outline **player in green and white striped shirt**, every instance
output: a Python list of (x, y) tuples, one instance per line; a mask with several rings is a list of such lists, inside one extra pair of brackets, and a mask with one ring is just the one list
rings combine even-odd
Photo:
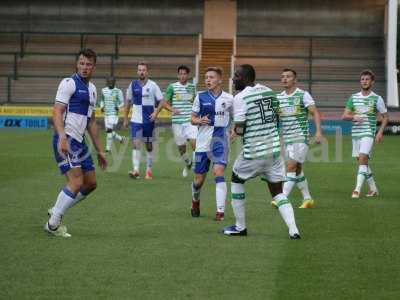
[(100, 106), (101, 110), (104, 114), (104, 119), (107, 136), (106, 137), (106, 152), (111, 151), (111, 147), (113, 139), (117, 139), (120, 143), (124, 142), (127, 138), (117, 134), (114, 130), (114, 128), (118, 123), (118, 112), (120, 108), (124, 105), (124, 99), (122, 91), (115, 86), (116, 81), (114, 77), (109, 77), (107, 80), (107, 87), (105, 87), (101, 90), (100, 99)]
[[(357, 158), (359, 166), (357, 175), (356, 186), (352, 194), (352, 198), (359, 198), (362, 186), (366, 178), (369, 186), (369, 191), (366, 196), (373, 197), (378, 195), (378, 191), (370, 168), (368, 162), (374, 141), (379, 144), (383, 137), (383, 132), (388, 122), (388, 114), (382, 97), (376, 94), (371, 90), (375, 79), (374, 73), (368, 69), (361, 72), (360, 79), (361, 91), (351, 96), (347, 101), (345, 110), (342, 119), (352, 121), (352, 141), (353, 147), (352, 156)], [(379, 130), (376, 132), (377, 115), (378, 111), (382, 116), (382, 121)]]
[(309, 123), (308, 118), (310, 113), (314, 120), (316, 127), (315, 142), (319, 144), (321, 140), (321, 126), (320, 115), (313, 99), (309, 93), (297, 87), (297, 74), (295, 70), (286, 68), (282, 71), (281, 78), (281, 82), (285, 90), (277, 95), (279, 102), (279, 113), (280, 131), (284, 142), (286, 162), (286, 181), (284, 184), (283, 191), (287, 197), (296, 183), (303, 196), (303, 201), (300, 208), (311, 208), (315, 204), (310, 194), (307, 180), (304, 174), (302, 165), (305, 161), (307, 155), (309, 142)]
[(245, 64), (239, 67), (236, 71), (233, 79), (236, 91), (240, 91), (234, 98), (233, 104), (235, 128), (235, 133), (243, 137), (243, 147), (241, 152), (235, 162), (233, 167), (231, 188), (232, 200), (232, 205), (237, 224), (224, 228), (223, 233), (227, 235), (240, 236), (248, 235), (245, 222), (245, 197), (244, 182), (252, 178), (259, 177), (266, 182), (274, 201), (276, 201), (279, 211), (282, 217), (289, 229), (289, 237), (292, 239), (299, 239), (300, 237), (295, 221), (293, 208), (285, 194), (282, 191), (284, 176), (283, 162), (280, 156), (280, 142), (277, 121), (278, 101), (274, 92), (269, 88), (259, 84), (255, 84), (255, 71), (253, 66)]
[(192, 160), (187, 153), (186, 143), (189, 141), (191, 145), (193, 153), (195, 152), (196, 142), (196, 138), (198, 130), (197, 127), (191, 124), (191, 117), (193, 101), (196, 95), (196, 88), (194, 84), (188, 82), (190, 70), (187, 66), (183, 65), (178, 67), (178, 81), (169, 85), (165, 93), (165, 99), (157, 109), (154, 116), (157, 117), (162, 108), (165, 108), (173, 113), (172, 118), (172, 128), (176, 145), (177, 145), (182, 160), (185, 164), (182, 174), (186, 178), (192, 165)]

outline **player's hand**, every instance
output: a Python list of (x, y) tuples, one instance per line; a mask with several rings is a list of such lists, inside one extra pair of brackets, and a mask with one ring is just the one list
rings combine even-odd
[(356, 123), (356, 124), (360, 124), (363, 123), (364, 119), (362, 117), (355, 115), (354, 114), (352, 121)]
[(321, 142), (321, 138), (322, 136), (320, 132), (316, 132), (315, 137), (314, 136), (315, 142), (316, 144), (320, 144)]
[(58, 147), (58, 151), (60, 155), (64, 158), (66, 158), (68, 153), (69, 153), (69, 146), (67, 138), (65, 135), (63, 135), (59, 137)]
[(107, 162), (106, 157), (104, 152), (100, 152), (98, 153), (97, 154), (98, 164), (102, 170), (105, 170), (107, 167)]
[(172, 111), (171, 111), (173, 115), (179, 115), (180, 113), (180, 111), (178, 109), (174, 108), (172, 108)]
[(154, 111), (150, 116), (150, 119), (153, 123), (157, 118), (157, 113)]
[(375, 142), (376, 144), (380, 143), (383, 137), (383, 133), (380, 131), (378, 131), (375, 137)]
[(235, 131), (233, 127), (230, 131), (230, 134), (229, 139), (231, 143), (234, 141), (237, 136), (236, 132)]
[(200, 125), (207, 125), (211, 123), (211, 120), (207, 117), (210, 115), (205, 115), (207, 116), (204, 116), (200, 118), (199, 117), (199, 121)]
[(123, 123), (123, 127), (126, 129), (128, 126), (128, 120), (126, 119), (124, 119)]

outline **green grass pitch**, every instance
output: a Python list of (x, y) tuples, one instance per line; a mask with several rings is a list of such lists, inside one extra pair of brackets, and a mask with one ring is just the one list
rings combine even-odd
[[(382, 143), (375, 147), (371, 164), (381, 196), (376, 199), (351, 200), (350, 196), (355, 180), (356, 167), (350, 156), (350, 138), (343, 139), (343, 162), (334, 162), (334, 138), (329, 138), (329, 162), (306, 162), (305, 171), (316, 206), (313, 210), (299, 210), (300, 195), (297, 190), (290, 196), (303, 239), (296, 241), (289, 240), (286, 228), (277, 211), (270, 207), (265, 184), (258, 179), (246, 183), (248, 236), (244, 238), (225, 237), (218, 232), (222, 227), (234, 223), (231, 206), (228, 201), (225, 221), (217, 224), (213, 219), (215, 207), (213, 177), (209, 176), (202, 192), (202, 216), (196, 220), (190, 217), (190, 178), (181, 178), (182, 164), (166, 158), (176, 153), (169, 130), (164, 130), (153, 172), (155, 179), (151, 181), (129, 179), (127, 173), (131, 166), (130, 145), (125, 153), (119, 168), (111, 161), (115, 172), (98, 172), (98, 189), (87, 199), (69, 211), (64, 220), (72, 236), (71, 240), (50, 237), (42, 230), (47, 218), (47, 208), (52, 205), (65, 180), (59, 173), (54, 162), (51, 147), (51, 131), (9, 130), (0, 131), (0, 299), (302, 299), (400, 299), (400, 188), (399, 137), (385, 137)], [(238, 145), (234, 145), (232, 152), (237, 152)], [(230, 166), (225, 177), (230, 178)], [(311, 151), (318, 152), (315, 146)]]

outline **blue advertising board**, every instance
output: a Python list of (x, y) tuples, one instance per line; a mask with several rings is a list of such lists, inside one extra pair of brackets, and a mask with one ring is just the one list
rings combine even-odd
[[(345, 135), (350, 135), (351, 133), (351, 129), (352, 125), (350, 121), (334, 120), (323, 120), (321, 121), (321, 125), (322, 133), (325, 135), (336, 134), (337, 130), (340, 128), (342, 134)], [(310, 121), (310, 133), (313, 134), (315, 133), (315, 124), (313, 120)]]
[(13, 128), (34, 129), (47, 129), (48, 127), (48, 118), (46, 117), (37, 117), (15, 116), (0, 116), (0, 128)]

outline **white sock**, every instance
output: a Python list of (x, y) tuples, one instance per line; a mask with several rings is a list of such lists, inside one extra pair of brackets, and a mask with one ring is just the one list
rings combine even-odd
[(110, 133), (107, 133), (106, 142), (106, 150), (108, 151), (112, 150), (111, 149), (113, 138), (112, 133), (108, 132)]
[(235, 225), (238, 230), (243, 230), (246, 228), (245, 219), (245, 202), (246, 204), (245, 193), (244, 184), (236, 183), (232, 182), (231, 185), (231, 192), (232, 200), (231, 202), (236, 221)]
[(83, 200), (88, 196), (90, 192), (82, 191), (80, 191), (73, 200), (68, 208), (70, 208), (74, 206), (78, 203)]
[(227, 192), (227, 185), (223, 176), (217, 176), (216, 178), (215, 176), (216, 190), (216, 202), (217, 212), (221, 212), (223, 213), (225, 209), (225, 204)]
[(295, 222), (295, 220), (293, 208), (287, 197), (282, 193), (277, 195), (272, 199), (277, 203), (279, 211), (289, 230), (289, 235), (299, 234), (299, 232)]
[(61, 218), (74, 201), (76, 195), (71, 192), (67, 187), (64, 187), (59, 194), (57, 198), (57, 200), (53, 208), (53, 211), (48, 222), (50, 227), (54, 229), (58, 227), (59, 226), (61, 222)]
[(301, 172), (297, 177), (297, 185), (301, 192), (304, 200), (311, 199), (311, 196), (309, 191), (308, 182), (304, 175), (303, 171), (301, 171)]
[(140, 162), (141, 155), (141, 151), (136, 149), (133, 149), (132, 152), (132, 158), (133, 170), (137, 172), (139, 172)]
[(359, 165), (359, 169), (358, 170), (356, 186), (355, 191), (359, 192), (360, 193), (362, 186), (366, 177), (367, 177), (368, 173), (368, 166), (366, 165)]
[(193, 201), (197, 202), (200, 201), (200, 194), (201, 188), (200, 186), (196, 186), (192, 181), (192, 197)]
[(187, 168), (188, 167), (190, 166), (192, 162), (187, 153), (186, 152), (182, 155), (181, 156), (182, 161), (186, 164)]
[(121, 136), (114, 131), (112, 131), (112, 137), (118, 140), (118, 141), (122, 141), (122, 136)]
[(148, 170), (150, 170), (152, 168), (153, 160), (153, 152), (147, 151), (146, 159), (147, 169)]
[(378, 192), (377, 191), (377, 189), (375, 181), (373, 175), (372, 171), (368, 165), (367, 174), (368, 172), (367, 178), (367, 182), (369, 186), (370, 191)]
[(296, 173), (294, 172), (288, 172), (286, 178), (286, 180), (283, 186), (283, 193), (287, 196), (288, 196), (296, 183), (297, 179), (296, 178)]

